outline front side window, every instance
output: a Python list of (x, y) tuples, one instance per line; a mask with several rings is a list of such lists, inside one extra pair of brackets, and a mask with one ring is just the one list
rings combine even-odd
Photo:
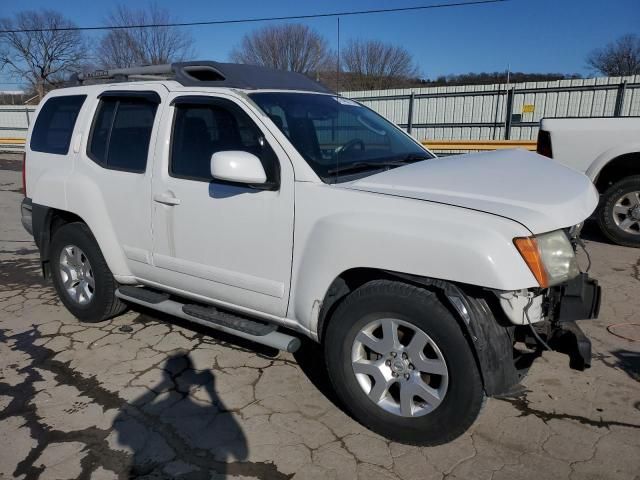
[(210, 171), (210, 162), (213, 154), (222, 151), (244, 151), (256, 155), (261, 161), (267, 177), (267, 182), (277, 185), (279, 178), (279, 164), (275, 153), (266, 141), (260, 130), (248, 116), (237, 106), (229, 101), (221, 99), (202, 99), (197, 103), (184, 103), (178, 99), (175, 110), (169, 171), (171, 176), (193, 180), (213, 181)]
[(63, 96), (53, 97), (46, 101), (39, 113), (32, 133), (30, 145), (31, 150), (40, 152), (64, 155), (68, 153), (70, 143), (77, 117), (87, 95), (71, 95), (69, 96)]
[(350, 180), (411, 162), (432, 158), (430, 154), (381, 116), (369, 109), (351, 100), (330, 95), (299, 93), (266, 92), (250, 94), (250, 98), (271, 118), (275, 124), (287, 137), (323, 181), (330, 183)]
[(140, 173), (145, 171), (153, 125), (158, 104), (138, 98), (127, 98), (107, 97), (101, 100), (95, 117), (89, 141), (88, 156), (101, 166), (112, 169)]

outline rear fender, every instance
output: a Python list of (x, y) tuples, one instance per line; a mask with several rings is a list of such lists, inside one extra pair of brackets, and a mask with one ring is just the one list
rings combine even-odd
[[(81, 221), (89, 227), (112, 273), (117, 276), (122, 277), (132, 276), (126, 262), (124, 254), (115, 235), (103, 198), (98, 187), (88, 176), (72, 176), (65, 184), (68, 194), (65, 202), (60, 197), (56, 203), (48, 201), (46, 205), (38, 202), (37, 197), (33, 201), (33, 221), (34, 239), (40, 251), (43, 267), (49, 260), (50, 253), (49, 248), (56, 218), (60, 218), (65, 223), (71, 221)], [(48, 181), (41, 177), (41, 183)]]
[(133, 275), (127, 265), (126, 259), (117, 237), (103, 196), (99, 187), (90, 176), (80, 174), (77, 172), (67, 180), (67, 210), (83, 219), (92, 232), (113, 275), (125, 277)]
[[(634, 143), (632, 144), (626, 144), (612, 148), (603, 152), (594, 160), (585, 173), (595, 184), (602, 170), (612, 161), (621, 156), (640, 152), (640, 143)], [(640, 168), (640, 161), (639, 166)]]

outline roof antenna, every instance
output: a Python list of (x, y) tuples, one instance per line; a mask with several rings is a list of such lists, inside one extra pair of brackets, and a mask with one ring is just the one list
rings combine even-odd
[[(340, 18), (338, 15), (337, 20), (337, 47), (336, 70), (336, 109), (337, 111), (335, 120), (333, 123), (334, 127), (333, 130), (333, 140), (334, 144), (337, 144), (336, 131), (336, 126), (339, 121), (340, 105), (339, 99), (340, 91), (340, 64), (341, 60), (340, 55)], [(336, 155), (336, 176), (335, 183), (338, 183), (339, 169), (339, 158), (340, 150), (341, 149), (337, 148)]]
[(340, 54), (340, 17), (337, 17), (337, 48), (336, 71), (336, 93), (339, 94), (340, 88), (340, 61), (341, 63)]

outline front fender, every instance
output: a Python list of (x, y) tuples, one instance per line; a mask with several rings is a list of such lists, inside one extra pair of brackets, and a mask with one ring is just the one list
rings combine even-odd
[[(297, 219), (293, 270), (292, 297), (288, 316), (296, 319), (312, 332), (316, 332), (318, 315), (322, 301), (332, 281), (345, 271), (356, 268), (371, 268), (485, 287), (500, 290), (514, 290), (538, 286), (537, 282), (513, 244), (513, 238), (531, 235), (530, 231), (518, 223), (498, 216), (447, 205), (330, 187), (331, 195), (323, 195), (323, 187), (304, 186), (297, 189)], [(309, 212), (319, 211), (317, 205), (322, 205), (323, 215), (315, 218)]]

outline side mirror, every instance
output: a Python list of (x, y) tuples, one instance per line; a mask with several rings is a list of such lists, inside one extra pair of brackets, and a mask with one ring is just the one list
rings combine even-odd
[(214, 179), (238, 183), (258, 185), (265, 184), (267, 180), (265, 171), (259, 158), (252, 154), (244, 151), (221, 151), (213, 154), (211, 158), (211, 173)]

